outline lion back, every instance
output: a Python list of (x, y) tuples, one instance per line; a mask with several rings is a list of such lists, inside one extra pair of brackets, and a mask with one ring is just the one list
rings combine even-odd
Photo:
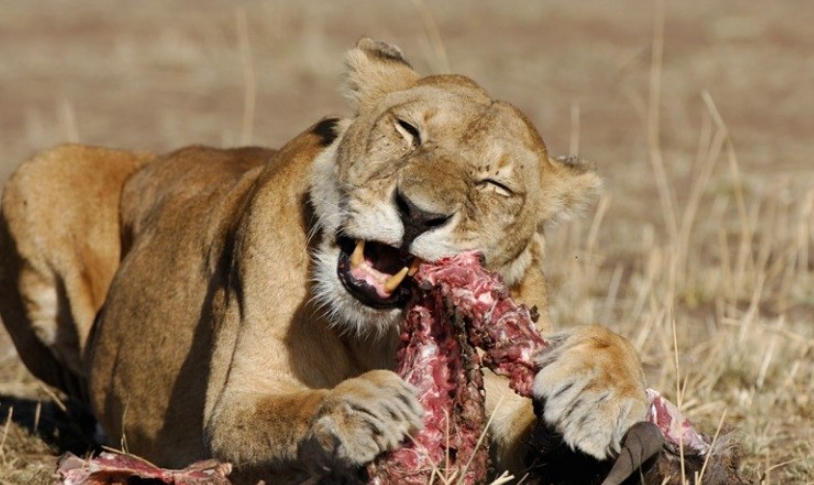
[(5, 185), (0, 213), (0, 314), (24, 363), (35, 376), (75, 397), (83, 397), (85, 385), (82, 367), (82, 354), (96, 314), (104, 301), (108, 287), (119, 263), (121, 251), (120, 239), (119, 204), (124, 182), (142, 165), (153, 158), (153, 154), (132, 152), (80, 145), (64, 145), (40, 153), (20, 166)]

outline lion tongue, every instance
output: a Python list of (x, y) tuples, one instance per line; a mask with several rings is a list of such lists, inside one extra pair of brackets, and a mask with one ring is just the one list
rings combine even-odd
[(368, 264), (363, 263), (359, 266), (351, 269), (352, 276), (359, 281), (363, 281), (375, 289), (379, 297), (383, 298), (387, 298), (391, 296), (394, 290), (398, 288), (406, 277), (410, 269), (405, 267), (395, 274), (391, 275), (380, 272)]
[(364, 281), (376, 290), (377, 294), (383, 298), (389, 297), (401, 284), (408, 274), (416, 272), (418, 260), (414, 260), (410, 267), (403, 266), (392, 274), (392, 269), (397, 268), (397, 261), (400, 255), (397, 250), (373, 242), (368, 246), (370, 255), (365, 253), (366, 245), (365, 240), (359, 240), (350, 258), (351, 266), (351, 273), (356, 280)]

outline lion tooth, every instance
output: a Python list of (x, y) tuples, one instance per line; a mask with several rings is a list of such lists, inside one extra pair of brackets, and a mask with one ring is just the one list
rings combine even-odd
[(388, 293), (391, 293), (400, 285), (407, 275), (409, 268), (404, 266), (399, 272), (391, 276), (386, 282), (384, 286), (384, 290)]
[(418, 270), (421, 263), (421, 262), (420, 258), (415, 257), (413, 260), (408, 271), (407, 275), (412, 277), (416, 274)]
[(364, 257), (365, 241), (363, 240), (358, 240), (357, 244), (351, 256), (350, 260), (351, 268), (354, 269), (358, 268), (363, 261)]

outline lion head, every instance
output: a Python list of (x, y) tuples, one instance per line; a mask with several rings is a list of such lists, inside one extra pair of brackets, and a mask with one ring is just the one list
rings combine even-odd
[(544, 142), (531, 122), (512, 104), (492, 99), (482, 87), (460, 75), (419, 76), (410, 66), (397, 47), (363, 38), (346, 57), (346, 91), (356, 110), (355, 116), (336, 125), (338, 137), (317, 159), (311, 196), (322, 237), (315, 256), (316, 295), (332, 314), (332, 321), (361, 332), (390, 330), (398, 320), (408, 292), (405, 283), (420, 261), (432, 261), (470, 249), (483, 252), (486, 268), (499, 272), (510, 286), (519, 284), (532, 266), (542, 258), (542, 228), (545, 222), (566, 217), (585, 203), (599, 186), (599, 179), (589, 167), (570, 159), (550, 159)]

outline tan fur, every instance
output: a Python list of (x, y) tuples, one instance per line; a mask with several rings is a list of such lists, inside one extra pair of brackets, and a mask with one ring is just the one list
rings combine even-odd
[[(545, 328), (547, 300), (542, 270), (544, 251), (543, 225), (578, 210), (600, 186), (594, 171), (580, 163), (551, 159), (534, 127), (514, 106), (492, 99), (470, 79), (453, 75), (421, 77), (410, 68), (397, 48), (364, 38), (347, 56), (346, 87), (357, 113), (350, 119), (320, 121), (276, 152), (258, 148), (228, 150), (190, 147), (141, 165), (148, 156), (84, 147), (60, 147), (24, 164), (6, 187), (2, 215), (2, 282), (13, 291), (0, 294), (0, 311), (22, 354), (51, 352), (47, 363), (26, 362), (37, 375), (57, 386), (60, 379), (49, 377), (67, 367), (74, 381), (89, 385), (88, 403), (114, 442), (124, 437), (130, 450), (165, 466), (182, 466), (193, 460), (212, 456), (235, 463), (241, 484), (263, 477), (270, 483), (296, 483), (310, 476), (362, 465), (382, 451), (396, 447), (419, 424), (422, 410), (410, 388), (392, 372), (401, 309), (378, 310), (361, 304), (343, 288), (336, 275), (338, 234), (407, 248), (426, 261), (476, 248), (484, 252), (488, 267), (503, 274), (519, 300), (539, 308)], [(563, 433), (568, 444), (601, 458), (614, 453), (625, 429), (644, 416), (644, 382), (635, 352), (625, 340), (601, 327), (584, 327), (556, 337), (535, 383), (535, 394), (545, 405), (547, 421)], [(494, 416), (492, 431), (495, 467), (521, 473), (534, 416), (529, 402), (514, 395), (500, 378), (487, 377), (487, 408)], [(441, 218), (437, 225), (407, 241), (394, 194)], [(69, 314), (45, 313), (29, 304), (62, 287), (71, 295), (62, 306)], [(55, 330), (75, 332), (69, 345), (41, 336)], [(78, 181), (72, 183), (52, 167), (69, 167)], [(84, 369), (76, 363), (85, 346), (88, 350)], [(90, 323), (98, 310), (99, 316), (91, 336)], [(68, 385), (61, 388), (83, 398)]]
[(68, 145), (42, 152), (17, 170), (5, 186), (0, 214), (0, 293), (3, 320), (25, 363), (39, 378), (72, 394), (83, 394), (81, 355), (93, 321), (104, 300), (120, 258), (118, 203), (121, 189), (127, 177), (153, 156), (147, 153), (134, 153), (87, 146)]

